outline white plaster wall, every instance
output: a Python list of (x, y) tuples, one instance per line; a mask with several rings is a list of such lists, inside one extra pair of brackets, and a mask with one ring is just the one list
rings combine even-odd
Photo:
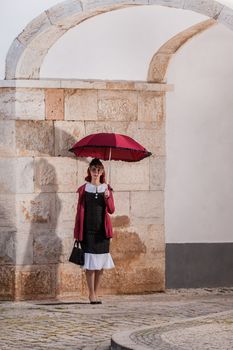
[(166, 176), (165, 209), (166, 241), (170, 243), (187, 242), (232, 242), (233, 212), (233, 141), (232, 133), (233, 129), (233, 100), (232, 96), (233, 86), (233, 32), (218, 24), (190, 41), (178, 51), (170, 65), (168, 73), (168, 83), (175, 83), (175, 92), (167, 95), (167, 157)]
[(139, 6), (137, 7), (127, 8), (105, 13), (101, 15), (93, 17), (70, 30), (57, 41), (49, 51), (42, 65), (40, 75), (41, 78), (109, 79), (134, 80), (146, 80), (149, 64), (153, 55), (165, 42), (178, 33), (195, 24), (207, 19), (207, 17), (190, 11), (159, 6)]

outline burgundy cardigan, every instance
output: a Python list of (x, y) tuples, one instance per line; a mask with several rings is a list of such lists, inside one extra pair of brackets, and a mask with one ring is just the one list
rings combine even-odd
[[(77, 191), (79, 193), (79, 197), (77, 206), (77, 210), (75, 222), (74, 233), (74, 238), (78, 240), (78, 241), (82, 241), (83, 239), (83, 229), (85, 210), (85, 187), (86, 183), (84, 185), (80, 186)], [(104, 223), (105, 225), (105, 233), (107, 238), (111, 238), (113, 236), (111, 220), (109, 214), (110, 214), (114, 213), (115, 209), (113, 196), (112, 192), (112, 188), (108, 185), (109, 195), (109, 197), (104, 199), (106, 204)]]

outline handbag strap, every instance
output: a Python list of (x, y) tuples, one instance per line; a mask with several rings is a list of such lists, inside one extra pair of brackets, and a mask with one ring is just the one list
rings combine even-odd
[(74, 245), (74, 247), (79, 247), (80, 243), (78, 240), (75, 240)]

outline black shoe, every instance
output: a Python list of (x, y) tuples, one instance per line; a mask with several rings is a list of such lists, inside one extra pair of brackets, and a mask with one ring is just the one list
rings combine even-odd
[(90, 304), (102, 304), (102, 302), (100, 301), (90, 301)]

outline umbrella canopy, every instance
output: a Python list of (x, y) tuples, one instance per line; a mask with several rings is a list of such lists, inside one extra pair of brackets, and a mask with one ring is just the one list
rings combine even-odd
[(151, 155), (152, 153), (148, 151), (141, 145), (137, 142), (128, 136), (114, 133), (99, 133), (95, 134), (92, 134), (85, 137), (76, 143), (69, 151), (73, 152), (76, 156), (81, 157), (89, 157), (98, 158), (104, 160), (120, 160), (130, 162), (135, 162), (147, 157)]

